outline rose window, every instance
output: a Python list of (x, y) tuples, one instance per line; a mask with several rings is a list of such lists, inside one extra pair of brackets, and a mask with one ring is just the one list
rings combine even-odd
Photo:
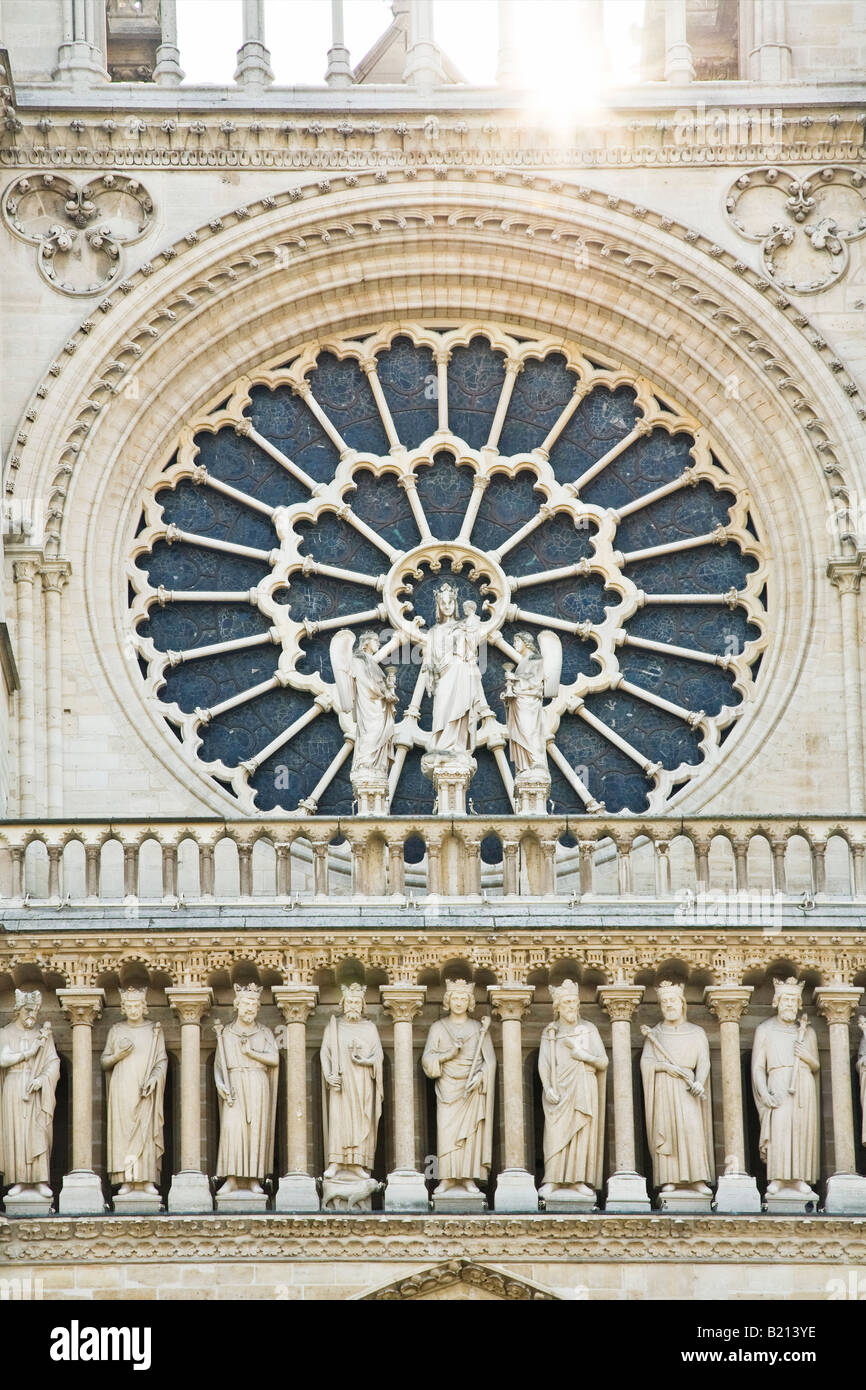
[(721, 744), (750, 704), (766, 638), (766, 564), (762, 533), (741, 480), (698, 420), (645, 379), (562, 342), (480, 327), (434, 330), (413, 324), (390, 327), (369, 338), (310, 343), (285, 363), (239, 379), (227, 400), (184, 426), (174, 457), (147, 492), (131, 565), (132, 631), (150, 706), (175, 734), (180, 755), (214, 781), (244, 814), (350, 814), (353, 809), (352, 754), (358, 729), (338, 690), (331, 657), (336, 633), (377, 634), (371, 651), (392, 685), (394, 741), (387, 782), (391, 814), (413, 816), (433, 811), (435, 790), (421, 763), (431, 744), (431, 699), (422, 670), (442, 584), (456, 590), (456, 607), (474, 616), (481, 684), (468, 806), (489, 816), (513, 811), (515, 772), (503, 697), (524, 635), (555, 634), (562, 668), (540, 707), (541, 748), (550, 778), (549, 800), (556, 812), (657, 812), (721, 755)]

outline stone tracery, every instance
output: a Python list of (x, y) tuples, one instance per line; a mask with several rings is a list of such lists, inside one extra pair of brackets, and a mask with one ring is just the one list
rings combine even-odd
[[(345, 764), (357, 735), (326, 650), (335, 630), (382, 624), (377, 664), (395, 660), (399, 711), (386, 803), (410, 814), (431, 809), (417, 766), (432, 737), (423, 708), (425, 662), (434, 623), (433, 590), (446, 577), (487, 651), (473, 752), (487, 760), (473, 789), (508, 812), (522, 803), (504, 752), (508, 729), (496, 713), (517, 631), (553, 632), (563, 645), (563, 676), (542, 714), (556, 802), (576, 810), (654, 810), (692, 777), (698, 763), (717, 760), (721, 738), (753, 693), (753, 669), (766, 645), (762, 595), (767, 570), (748, 496), (696, 420), (631, 372), (602, 365), (561, 340), (519, 337), (493, 324), (441, 331), (410, 322), (386, 326), (371, 338), (310, 343), (286, 365), (242, 377), (220, 408), (185, 425), (175, 460), (149, 488), (129, 576), (137, 592), (131, 616), (151, 706), (171, 721), (190, 760), (195, 755), (245, 810), (349, 810)], [(281, 766), (288, 772), (286, 796), (274, 791)], [(545, 809), (545, 782), (539, 802), (523, 801), (523, 810)], [(317, 773), (298, 776), (298, 758)]]

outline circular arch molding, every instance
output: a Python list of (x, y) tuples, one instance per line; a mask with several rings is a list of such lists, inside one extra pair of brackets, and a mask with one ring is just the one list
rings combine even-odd
[[(137, 708), (136, 684), (118, 640), (126, 615), (124, 565), (143, 488), (170, 459), (174, 439), (186, 420), (221, 403), (239, 374), (264, 361), (283, 361), (307, 338), (371, 331), (387, 319), (424, 319), (438, 324), (490, 319), (579, 342), (584, 352), (605, 363), (612, 360), (645, 374), (712, 432), (722, 463), (743, 478), (766, 522), (773, 632), (757, 702), (761, 714), (732, 732), (721, 767), (690, 785), (682, 809), (696, 810), (735, 776), (781, 715), (797, 675), (812, 609), (814, 577), (826, 559), (808, 517), (829, 512), (833, 487), (862, 476), (856, 401), (791, 320), (787, 308), (773, 308), (751, 275), (734, 269), (732, 259), (661, 217), (586, 190), (527, 188), (516, 175), (499, 181), (423, 178), (382, 187), (372, 176), (351, 176), (319, 188), (266, 200), (260, 214), (188, 234), (183, 255), (169, 247), (160, 266), (145, 267), (88, 320), (34, 397), (10, 486), (49, 498), (49, 545), (73, 564), (73, 588), (86, 584), (93, 660), (122, 710)], [(224, 813), (231, 799), (188, 771), (205, 807)], [(169, 734), (151, 745), (162, 763), (177, 775), (177, 742)], [(838, 428), (835, 441), (809, 395), (810, 386), (830, 402)]]

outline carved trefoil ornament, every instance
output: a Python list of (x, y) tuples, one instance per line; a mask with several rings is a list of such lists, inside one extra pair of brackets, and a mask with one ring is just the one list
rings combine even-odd
[(122, 248), (143, 238), (152, 226), (154, 206), (150, 195), (138, 179), (109, 172), (82, 184), (55, 173), (30, 174), (9, 184), (0, 203), (3, 219), (15, 236), (35, 246), (38, 270), (45, 281), (57, 291), (74, 297), (102, 293), (120, 277), (123, 269)]
[(728, 193), (725, 206), (733, 226), (742, 237), (761, 243), (761, 263), (767, 276), (782, 289), (803, 295), (824, 291), (844, 276), (850, 261), (849, 244), (866, 234), (866, 174), (860, 170), (829, 165), (804, 178), (773, 166), (740, 174)]

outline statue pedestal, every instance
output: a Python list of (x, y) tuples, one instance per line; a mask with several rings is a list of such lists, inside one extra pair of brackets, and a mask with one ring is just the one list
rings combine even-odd
[(74, 1170), (63, 1178), (58, 1206), (60, 1215), (102, 1215), (107, 1209), (100, 1178), (97, 1174), (89, 1170)]
[(732, 1214), (759, 1213), (761, 1209), (761, 1200), (755, 1178), (747, 1174), (727, 1174), (721, 1176), (718, 1181), (714, 1203), (714, 1209), (717, 1213)]
[(544, 1210), (548, 1213), (557, 1214), (585, 1214), (598, 1210), (598, 1203), (595, 1195), (589, 1197), (572, 1189), (562, 1188), (548, 1196), (542, 1198)]
[(266, 1212), (268, 1199), (266, 1192), (257, 1193), (247, 1190), (242, 1190), (224, 1194), (220, 1191), (216, 1192), (215, 1203), (217, 1212), (223, 1214), (248, 1214)]
[(677, 1212), (693, 1214), (711, 1213), (713, 1200), (712, 1193), (702, 1194), (686, 1188), (678, 1188), (671, 1192), (658, 1194), (658, 1208), (665, 1212)]
[(470, 782), (477, 768), (476, 760), (468, 754), (433, 753), (424, 754), (421, 761), (422, 774), (433, 781), (436, 794), (437, 812), (438, 816), (466, 816), (466, 797)]
[(208, 1176), (200, 1171), (182, 1171), (173, 1175), (168, 1197), (168, 1213), (173, 1214), (199, 1214), (213, 1212), (213, 1199)]
[(771, 1214), (790, 1215), (799, 1215), (817, 1212), (819, 1199), (817, 1192), (810, 1191), (810, 1195), (799, 1193), (790, 1189), (783, 1189), (778, 1194), (765, 1196), (764, 1206), (766, 1211)]
[(531, 768), (517, 774), (514, 781), (515, 813), (519, 815), (543, 815), (547, 813), (547, 805), (550, 794), (551, 780), (549, 773), (542, 769)]
[(280, 1178), (275, 1201), (275, 1211), (280, 1212), (317, 1212), (320, 1208), (319, 1196), (315, 1179), (307, 1173), (289, 1173)]
[(824, 1209), (827, 1214), (859, 1214), (866, 1213), (866, 1177), (851, 1173), (835, 1173), (828, 1179)]
[(465, 1191), (457, 1190), (451, 1190), (444, 1193), (433, 1192), (433, 1210), (438, 1214), (483, 1214), (486, 1209), (486, 1200), (484, 1194), (480, 1191), (476, 1194), (471, 1194)]
[(538, 1211), (539, 1207), (538, 1193), (532, 1176), (528, 1171), (520, 1169), (505, 1169), (500, 1172), (497, 1178), (493, 1203), (495, 1211), (518, 1213), (533, 1213)]
[(116, 1194), (112, 1199), (113, 1209), (116, 1215), (130, 1216), (149, 1215), (159, 1214), (165, 1210), (160, 1193), (154, 1194), (141, 1191), (133, 1191), (126, 1194)]
[(42, 1217), (50, 1215), (54, 1198), (40, 1195), (36, 1190), (26, 1190), (16, 1196), (7, 1194), (4, 1205), (6, 1216), (10, 1218), (23, 1218)]
[(354, 795), (358, 801), (358, 816), (383, 816), (388, 814), (389, 804), (389, 790), (387, 776), (377, 774), (360, 772), (351, 776), (351, 783)]
[(384, 1207), (386, 1211), (399, 1212), (428, 1212), (430, 1203), (428, 1191), (422, 1174), (416, 1170), (398, 1169), (388, 1174), (384, 1198)]
[(651, 1208), (645, 1178), (636, 1172), (619, 1171), (613, 1174), (608, 1178), (605, 1212), (649, 1212)]

